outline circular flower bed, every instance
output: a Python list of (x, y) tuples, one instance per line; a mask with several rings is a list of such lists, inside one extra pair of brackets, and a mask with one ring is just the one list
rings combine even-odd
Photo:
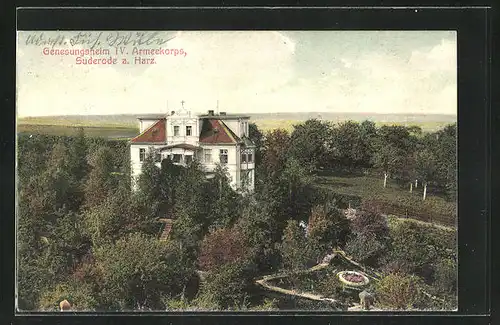
[(354, 271), (342, 271), (337, 274), (338, 277), (341, 282), (349, 286), (358, 287), (367, 285), (369, 283), (369, 279), (364, 275), (358, 272)]

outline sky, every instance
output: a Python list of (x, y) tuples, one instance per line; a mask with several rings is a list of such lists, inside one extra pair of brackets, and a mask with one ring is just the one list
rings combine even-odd
[[(33, 42), (42, 32), (19, 31), (17, 53), (17, 116), (132, 114), (164, 113), (184, 107), (195, 112), (205, 112), (212, 109), (234, 113), (313, 112), (403, 114), (457, 114), (457, 54), (456, 33), (452, 31), (188, 31), (147, 33), (153, 39), (171, 40), (161, 45), (137, 45), (136, 49), (182, 49), (187, 55), (142, 55), (143, 58), (155, 58), (155, 64), (135, 64), (134, 44), (112, 44), (116, 36), (132, 35), (132, 39), (137, 39), (136, 32), (104, 32), (92, 31), (89, 38), (101, 42), (93, 48), (110, 49), (112, 57), (117, 58), (117, 65), (88, 65), (76, 64), (76, 55), (43, 55), (43, 49), (86, 49), (91, 45), (74, 43), (78, 32), (43, 31), (43, 40), (65, 40), (60, 44), (50, 45)], [(106, 58), (111, 55), (97, 55), (92, 58)], [(121, 64), (124, 57), (130, 64)]]

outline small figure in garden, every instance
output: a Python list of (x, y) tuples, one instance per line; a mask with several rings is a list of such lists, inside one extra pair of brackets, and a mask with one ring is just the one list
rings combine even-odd
[(64, 300), (60, 302), (59, 307), (60, 305), (60, 309), (61, 313), (63, 311), (69, 311), (71, 308), (71, 304), (66, 300)]
[(373, 294), (367, 291), (363, 290), (359, 295), (360, 300), (360, 304), (363, 310), (369, 310), (371, 305), (373, 305), (374, 301), (374, 297)]

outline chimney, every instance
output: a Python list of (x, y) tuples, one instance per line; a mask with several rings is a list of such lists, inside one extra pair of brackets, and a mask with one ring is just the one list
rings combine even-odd
[(209, 116), (213, 116), (214, 114), (214, 110), (209, 110), (208, 113)]
[(225, 117), (226, 113), (227, 112), (220, 112), (220, 115), (224, 115)]

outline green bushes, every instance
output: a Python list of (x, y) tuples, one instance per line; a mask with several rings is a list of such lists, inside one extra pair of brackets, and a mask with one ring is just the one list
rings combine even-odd
[(309, 264), (311, 260), (314, 260), (314, 255), (311, 254), (311, 249), (305, 235), (305, 230), (300, 227), (297, 221), (289, 220), (285, 229), (282, 241), (280, 247), (282, 258), (284, 268), (293, 270), (305, 268)]
[(119, 309), (129, 309), (142, 308), (161, 309), (161, 299), (166, 295), (174, 296), (181, 293), (194, 273), (194, 266), (188, 261), (183, 260), (176, 245), (170, 245), (141, 234), (131, 234), (115, 243), (96, 248), (95, 256), (96, 265), (102, 272), (103, 283), (102, 288), (103, 305)]
[(381, 215), (373, 210), (361, 210), (356, 213), (356, 217), (351, 222), (352, 233), (345, 247), (345, 251), (357, 261), (373, 266), (378, 266), (381, 258), (386, 255), (390, 247), (389, 230), (386, 219)]
[(244, 262), (226, 263), (211, 271), (207, 276), (196, 299), (196, 303), (201, 307), (205, 309), (226, 309), (235, 307), (245, 305), (249, 297), (249, 293), (254, 285), (253, 280), (255, 274), (252, 266)]
[(228, 263), (233, 263), (240, 260), (248, 260), (249, 249), (245, 239), (241, 233), (235, 228), (221, 228), (210, 233), (203, 239), (198, 257), (198, 264), (201, 270), (210, 271)]
[(414, 309), (424, 298), (420, 288), (421, 281), (418, 277), (411, 275), (406, 275), (398, 273), (394, 273), (386, 276), (379, 282), (376, 288), (376, 297), (378, 304), (386, 308), (398, 310)]

